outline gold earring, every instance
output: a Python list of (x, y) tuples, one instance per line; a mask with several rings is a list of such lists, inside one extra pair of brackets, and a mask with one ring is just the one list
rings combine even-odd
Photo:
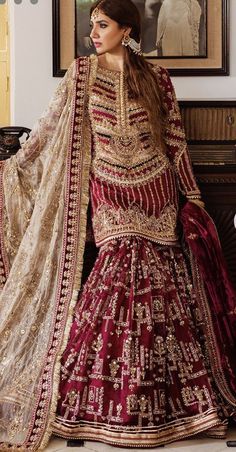
[(138, 42), (132, 38), (128, 35), (124, 35), (123, 39), (122, 40), (122, 45), (130, 48), (132, 52), (138, 55), (142, 55), (141, 46), (141, 42)]
[(122, 41), (122, 45), (127, 46), (129, 45), (130, 41), (130, 36), (128, 35), (124, 35)]

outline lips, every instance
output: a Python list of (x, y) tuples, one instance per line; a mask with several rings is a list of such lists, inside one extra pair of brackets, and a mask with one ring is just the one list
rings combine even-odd
[(101, 43), (97, 42), (94, 42), (94, 45), (96, 48), (101, 46)]

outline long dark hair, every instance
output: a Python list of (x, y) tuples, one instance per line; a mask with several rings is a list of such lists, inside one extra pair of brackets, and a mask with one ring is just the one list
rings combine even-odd
[[(134, 99), (139, 99), (147, 109), (151, 123), (152, 129), (157, 142), (160, 142), (162, 138), (162, 126), (165, 119), (166, 111), (163, 105), (161, 92), (157, 81), (157, 77), (153, 69), (153, 65), (149, 62), (141, 55), (135, 54), (129, 47), (125, 47), (125, 55), (124, 68), (130, 97)], [(139, 12), (134, 3), (130, 0), (98, 0), (91, 6), (90, 16), (97, 7), (107, 16), (118, 23), (121, 28), (131, 27), (130, 37), (134, 39), (138, 42), (141, 40), (141, 20)]]

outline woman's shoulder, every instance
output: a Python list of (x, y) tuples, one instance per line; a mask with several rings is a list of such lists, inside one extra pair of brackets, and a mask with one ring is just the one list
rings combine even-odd
[(91, 57), (87, 56), (78, 56), (73, 60), (66, 71), (66, 78), (68, 79), (72, 79), (77, 78), (78, 74), (86, 71), (86, 67), (88, 68), (90, 65)]
[(168, 71), (165, 67), (154, 64), (152, 64), (153, 70), (157, 78), (159, 86), (163, 91), (167, 91), (172, 90), (172, 84), (170, 76)]
[(94, 54), (92, 54), (88, 56), (79, 56), (74, 60), (77, 65), (78, 65), (82, 64), (80, 65), (91, 64), (89, 63), (95, 60), (97, 60), (97, 56)]
[(165, 68), (165, 67), (157, 65), (158, 64), (152, 64), (152, 68), (155, 73), (158, 77), (163, 78), (164, 78), (168, 79), (170, 76), (168, 71), (169, 70)]

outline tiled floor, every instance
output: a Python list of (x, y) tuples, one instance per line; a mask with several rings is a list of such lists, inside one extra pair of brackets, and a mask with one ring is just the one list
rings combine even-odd
[[(165, 452), (174, 452), (175, 449), (179, 452), (232, 452), (236, 449), (227, 447), (226, 441), (235, 440), (236, 442), (236, 428), (230, 430), (227, 436), (227, 440), (203, 439), (198, 439), (186, 440), (173, 443), (163, 448), (159, 448), (160, 452), (162, 450)], [(119, 451), (124, 452), (137, 451), (138, 449), (128, 449), (109, 446), (102, 443), (95, 442), (89, 441), (85, 441), (83, 447), (67, 447), (67, 442), (64, 440), (56, 438), (53, 438), (50, 442), (48, 446), (45, 450), (47, 452), (72, 452), (79, 451), (83, 452), (87, 451), (110, 452), (115, 452)], [(141, 451), (144, 452), (155, 450), (155, 449), (139, 449)]]

